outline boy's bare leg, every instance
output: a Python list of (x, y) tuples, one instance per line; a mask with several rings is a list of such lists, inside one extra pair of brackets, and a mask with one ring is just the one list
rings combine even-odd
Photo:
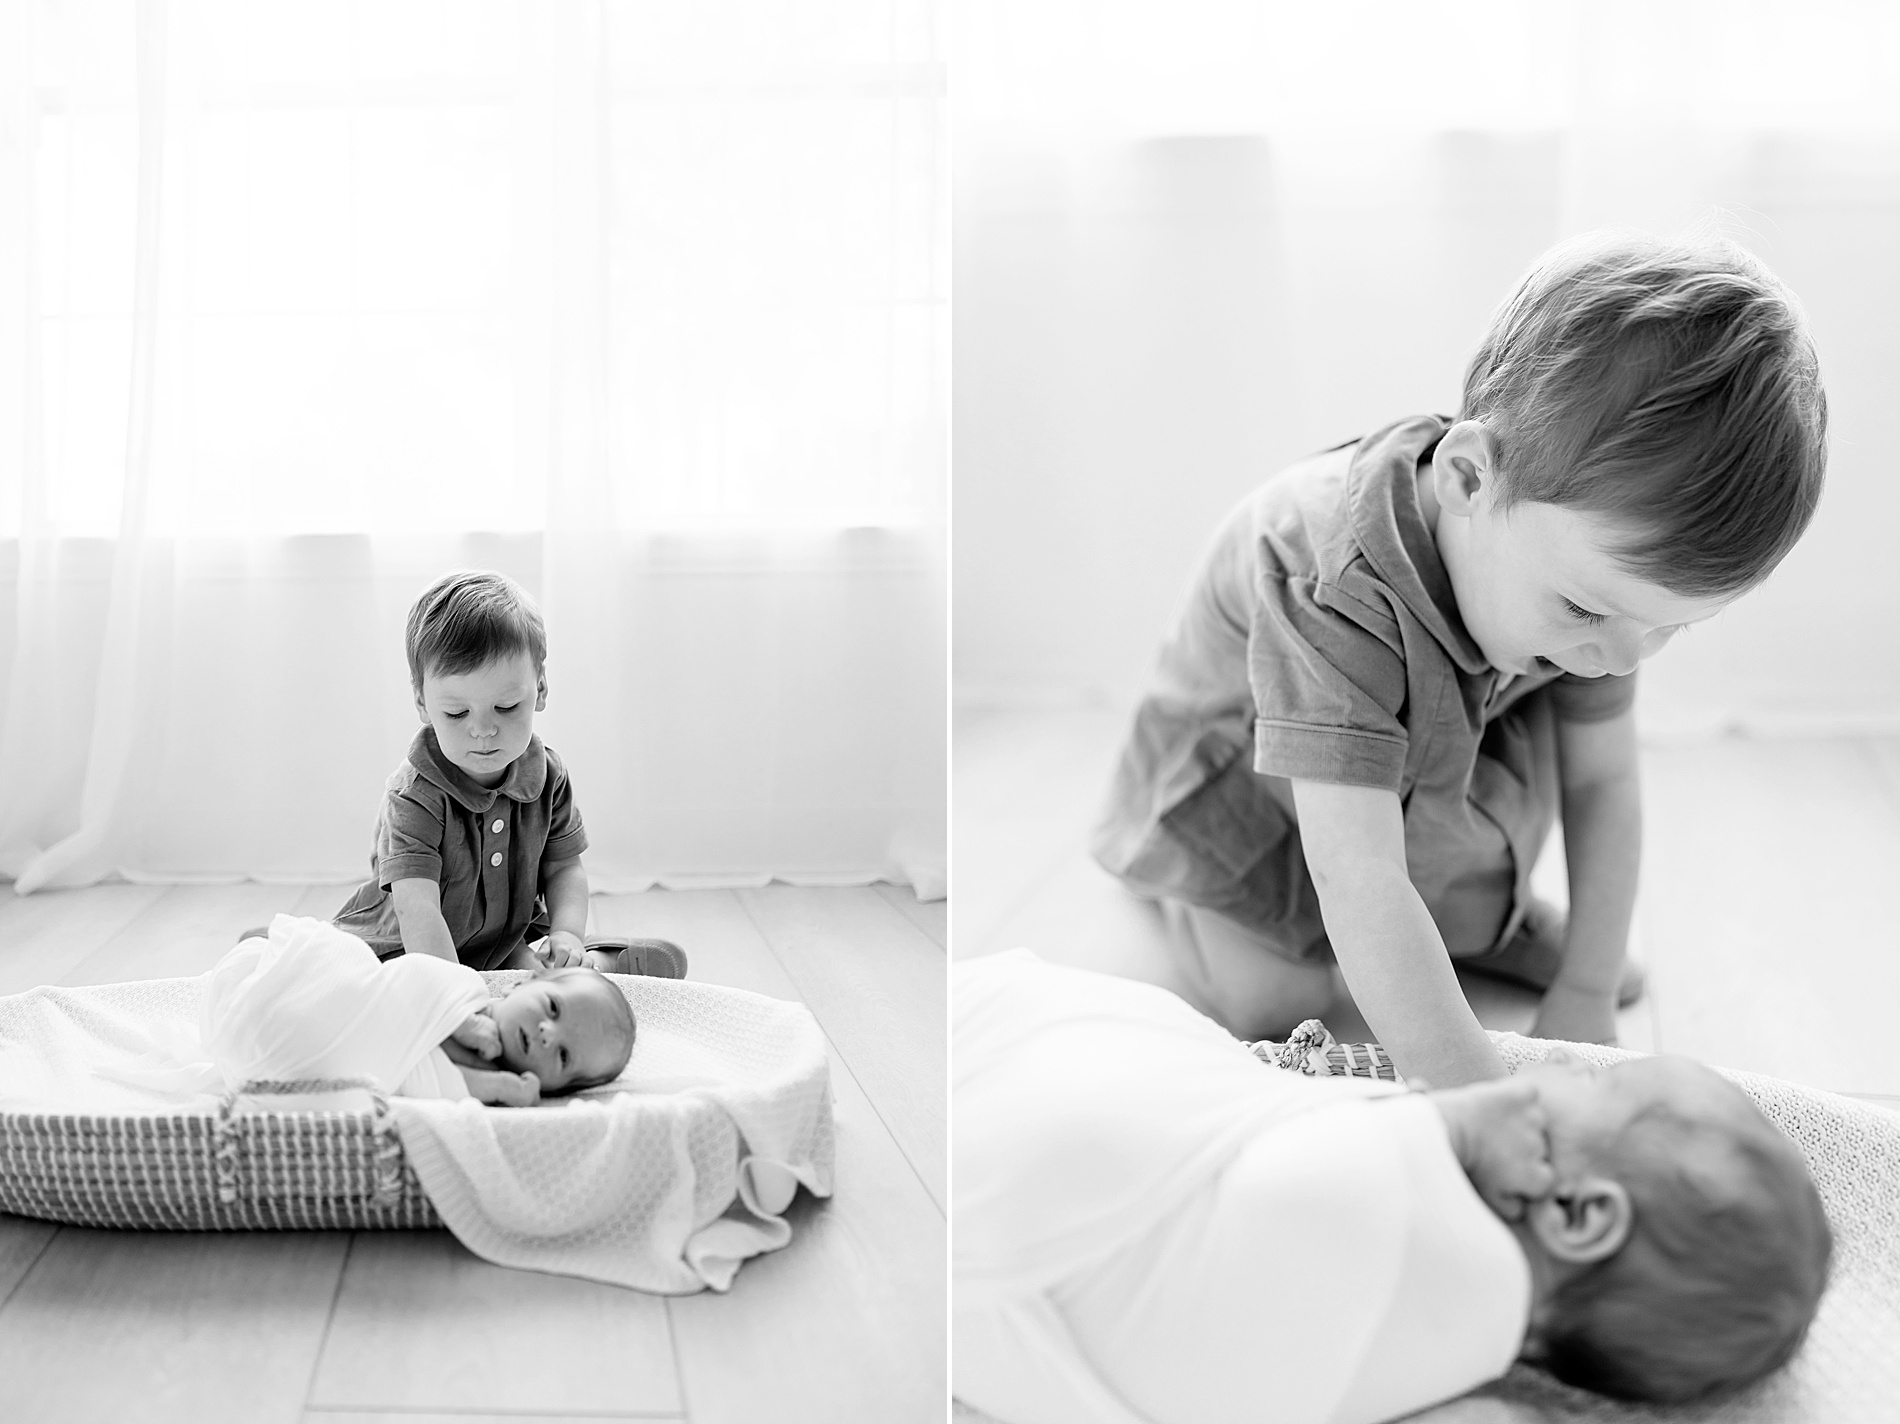
[(1175, 954), (1194, 992), (1183, 996), (1242, 1040), (1283, 1039), (1304, 1020), (1323, 1016), (1334, 1003), (1335, 989), (1330, 961), (1300, 961), (1281, 955), (1261, 937), (1210, 911), (1170, 899), (1160, 906)]
[(952, 952), (956, 958), (1025, 946), (1048, 961), (1155, 984), (1180, 994), (1190, 988), (1178, 970), (1157, 903), (1134, 896), (1079, 850), (992, 934), (979, 943), (968, 937), (953, 937)]
[(1049, 961), (1139, 980), (1170, 990), (1244, 1039), (1282, 1037), (1300, 1022), (1324, 1014), (1335, 996), (1330, 964), (1298, 964), (1276, 954), (1217, 916), (1176, 903), (1138, 898), (1085, 854), (1077, 853), (987, 944), (959, 946), (959, 955), (1025, 946)]

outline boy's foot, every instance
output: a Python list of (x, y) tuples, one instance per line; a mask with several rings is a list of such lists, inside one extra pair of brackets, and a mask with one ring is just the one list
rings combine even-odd
[(605, 972), (684, 980), (687, 973), (687, 957), (684, 950), (669, 941), (652, 938), (596, 939), (586, 942), (587, 960), (594, 967)]
[[(1564, 913), (1548, 902), (1534, 899), (1517, 934), (1506, 945), (1481, 955), (1453, 960), (1456, 967), (1542, 992), (1555, 980), (1560, 965), (1566, 924)], [(1641, 966), (1625, 958), (1617, 993), (1617, 1007), (1625, 1007), (1639, 998), (1645, 989), (1646, 974)]]

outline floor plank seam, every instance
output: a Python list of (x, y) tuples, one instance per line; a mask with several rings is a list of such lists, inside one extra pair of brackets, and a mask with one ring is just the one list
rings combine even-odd
[(39, 1248), (4, 1297), (0, 1297), (0, 1311), (4, 1311), (7, 1305), (19, 1291), (45, 1256), (52, 1243), (65, 1230), (64, 1226), (55, 1224), (53, 1230), (46, 1235)]
[[(1044, 860), (1034, 879), (1027, 883), (1023, 891), (1008, 902), (1002, 914), (997, 917), (988, 933), (992, 936), (1007, 928), (1024, 909), (1058, 877), (1064, 864), (1079, 850), (1087, 854), (1087, 836), (1085, 830), (1063, 840), (1061, 847)], [(999, 952), (1017, 946), (985, 944), (979, 947), (981, 953)]]
[[(138, 911), (117, 928), (103, 938), (68, 968), (60, 981), (70, 986), (91, 962), (110, 949), (139, 921), (156, 912), (170, 900), (176, 898), (180, 886), (168, 885), (163, 887), (158, 895), (143, 904)], [(92, 981), (80, 980), (82, 984)]]
[(779, 954), (764, 926), (760, 923), (743, 895), (734, 898), (768, 952), (800, 995), (800, 1000), (813, 1015), (838, 1061), (851, 1076), (881, 1127), (940, 1215), (944, 1213), (944, 1208), (937, 1195), (892, 1128), (861, 1076), (852, 1065), (847, 1054), (805, 999), (807, 988)]
[(307, 1412), (321, 1407), (312, 1402), (312, 1393), (323, 1362), (348, 1266), (359, 1233), (351, 1231), (346, 1242), (342, 1258), (339, 1264), (330, 1302), (326, 1314), (317, 1349), (314, 1353), (304, 1393), (304, 1408)]
[(668, 1338), (669, 1350), (673, 1363), (675, 1387), (680, 1407), (679, 1418), (683, 1421), (691, 1421), (691, 1403), (688, 1395), (685, 1370), (680, 1345), (679, 1333), (673, 1310), (673, 1298), (665, 1297), (662, 1303)]

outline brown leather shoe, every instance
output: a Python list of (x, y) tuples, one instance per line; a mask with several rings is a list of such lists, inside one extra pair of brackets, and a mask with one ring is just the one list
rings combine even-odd
[[(1540, 899), (1533, 901), (1516, 935), (1506, 945), (1477, 956), (1453, 960), (1455, 967), (1538, 991), (1549, 989), (1561, 965), (1566, 919), (1563, 911)], [(1626, 958), (1618, 985), (1617, 1004), (1620, 1009), (1636, 1001), (1643, 994), (1647, 976), (1642, 966)]]
[(607, 962), (594, 965), (605, 972), (683, 980), (687, 974), (687, 956), (683, 949), (669, 941), (653, 938), (598, 938), (586, 942), (588, 955), (600, 954)]

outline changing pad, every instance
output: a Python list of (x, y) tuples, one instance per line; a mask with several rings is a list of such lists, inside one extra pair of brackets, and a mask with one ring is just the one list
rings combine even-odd
[[(728, 1287), (740, 1260), (790, 1239), (782, 1213), (800, 1184), (819, 1196), (831, 1192), (834, 1149), (827, 1059), (822, 1034), (805, 1007), (718, 985), (612, 975), (640, 1022), (633, 1058), (617, 1083), (530, 1109), (486, 1108), (472, 1101), (389, 1099), (384, 1115), (359, 1110), (271, 1112), (263, 1099), (221, 1127), (216, 1098), (183, 1083), (171, 1097), (152, 1088), (152, 1066), (178, 1056), (195, 1031), (203, 979), (168, 979), (80, 988), (41, 988), (0, 999), (0, 1210), (79, 1224), (183, 1229), (447, 1225), (474, 1252), (501, 1264), (556, 1271), (669, 1294)], [(526, 974), (485, 973), (489, 993), (499, 998)], [(220, 1152), (237, 1191), (230, 1202), (218, 1197)]]

